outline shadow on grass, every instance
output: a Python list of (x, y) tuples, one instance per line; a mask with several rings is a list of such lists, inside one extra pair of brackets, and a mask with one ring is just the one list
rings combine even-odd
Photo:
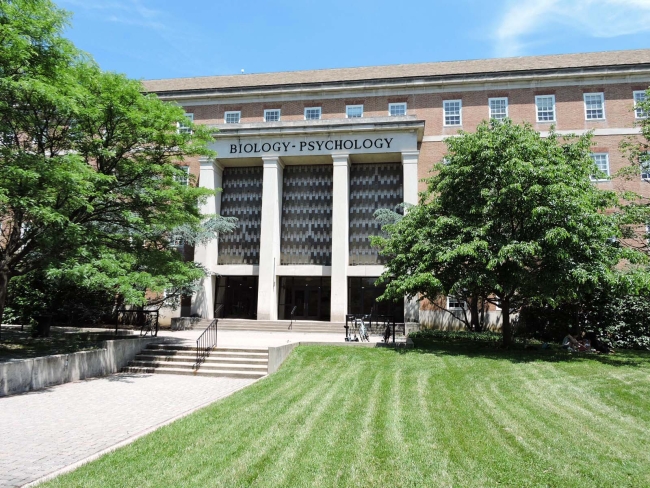
[(414, 349), (396, 348), (395, 352), (402, 355), (415, 354), (429, 354), (453, 356), (463, 356), (497, 360), (501, 361), (505, 360), (515, 363), (546, 362), (577, 362), (592, 361), (611, 366), (645, 367), (650, 368), (650, 351), (628, 350), (618, 350), (612, 354), (588, 353), (571, 353), (556, 345), (552, 345), (546, 349), (542, 349), (541, 345), (530, 346), (526, 347), (522, 344), (516, 344), (508, 349), (502, 348), (498, 342), (483, 340), (459, 340), (435, 338), (414, 340)]

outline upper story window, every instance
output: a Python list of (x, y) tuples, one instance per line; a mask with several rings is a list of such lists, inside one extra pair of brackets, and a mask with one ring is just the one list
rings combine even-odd
[(187, 186), (189, 181), (189, 167), (187, 166), (182, 166), (178, 168), (185, 173), (184, 174), (175, 176), (175, 180), (179, 183), (184, 186)]
[(650, 181), (650, 152), (645, 152), (640, 155), (640, 168), (641, 176), (642, 180), (646, 181)]
[(389, 107), (388, 108), (389, 116), (402, 116), (406, 115), (407, 109), (407, 105), (406, 101), (401, 103), (389, 103)]
[(446, 100), (443, 102), (444, 114), (444, 126), (458, 126), (462, 125), (462, 118), (461, 114), (462, 108), (462, 100)]
[(305, 120), (320, 120), (322, 112), (321, 107), (308, 107), (304, 109), (304, 114)]
[(448, 296), (447, 299), (447, 309), (450, 310), (464, 310), (466, 307), (465, 301), (453, 296)]
[(604, 93), (586, 93), (582, 96), (584, 96), (585, 113), (586, 120), (596, 120), (605, 119), (604, 97)]
[(649, 113), (638, 106), (638, 104), (647, 100), (647, 95), (645, 91), (634, 91), (633, 93), (635, 105), (635, 116), (637, 119), (646, 118), (648, 117)]
[(508, 97), (502, 97), (500, 98), (489, 98), (489, 118), (499, 120), (508, 117)]
[(226, 111), (224, 117), (225, 123), (228, 124), (236, 124), (240, 123), (241, 116), (241, 112), (239, 111)]
[(281, 114), (281, 110), (279, 109), (267, 109), (269, 110), (264, 110), (264, 121), (267, 122), (275, 122), (280, 121)]
[[(178, 132), (181, 133), (191, 133), (191, 129), (190, 124), (185, 125), (185, 124), (181, 122), (179, 123), (178, 124)], [(194, 114), (192, 113), (184, 113), (185, 117), (187, 118), (190, 123), (193, 123), (194, 118)]]
[(346, 108), (346, 117), (349, 118), (359, 118), (363, 117), (363, 105), (347, 105)]
[(537, 122), (552, 122), (556, 120), (555, 107), (555, 95), (547, 95), (545, 96), (535, 96), (536, 112), (536, 118)]
[(602, 175), (592, 175), (591, 177), (592, 181), (607, 181), (610, 174), (609, 161), (609, 157), (608, 153), (594, 153), (590, 155), (596, 166), (599, 170), (607, 176), (605, 179)]

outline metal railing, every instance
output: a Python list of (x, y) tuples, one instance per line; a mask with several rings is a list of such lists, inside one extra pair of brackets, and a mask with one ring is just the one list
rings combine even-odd
[[(218, 318), (214, 318), (197, 340), (195, 369), (198, 369), (201, 363), (205, 361), (211, 350), (217, 346), (217, 332)], [(215, 310), (215, 317), (217, 317), (224, 305), (219, 305)]]
[(146, 335), (149, 333), (153, 336), (157, 336), (159, 325), (159, 311), (155, 310), (122, 309), (117, 311), (115, 330), (115, 334), (117, 335), (119, 326), (129, 326), (140, 329), (140, 335)]
[(292, 325), (294, 318), (294, 316), (296, 312), (298, 307), (296, 306), (294, 306), (291, 311), (290, 314), (290, 320), (291, 320), (290, 324), (288, 328), (290, 330), (292, 330)]
[(389, 315), (359, 314), (346, 314), (345, 328), (346, 330), (346, 341), (351, 341), (352, 337), (350, 333), (350, 327), (352, 329), (357, 319), (361, 319), (367, 322), (367, 330), (372, 332), (373, 328), (372, 326), (373, 322), (378, 326), (381, 324), (384, 329), (383, 333), (384, 341), (388, 342), (392, 334), (392, 342), (395, 343), (396, 328), (397, 324), (393, 316)]

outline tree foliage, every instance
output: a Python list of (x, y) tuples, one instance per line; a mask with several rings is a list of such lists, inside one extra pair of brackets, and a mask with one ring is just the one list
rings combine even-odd
[[(0, 324), (10, 279), (32, 273), (54, 280), (73, 280), (83, 286), (110, 292), (129, 303), (144, 305), (147, 292), (186, 287), (205, 273), (195, 263), (185, 262), (169, 241), (180, 235), (192, 243), (203, 242), (233, 228), (234, 221), (200, 214), (198, 204), (214, 192), (181, 182), (187, 175), (178, 165), (188, 157), (212, 155), (205, 144), (212, 139), (208, 129), (186, 121), (183, 108), (160, 101), (155, 95), (144, 95), (141, 84), (116, 73), (104, 72), (61, 35), (69, 16), (48, 0), (11, 0), (0, 3), (0, 223)], [(179, 124), (189, 125), (192, 131), (177, 131)]]
[(384, 227), (390, 237), (372, 240), (390, 260), (380, 280), (387, 284), (386, 298), (419, 296), (432, 302), (442, 295), (467, 295), (484, 298), (502, 306), (504, 344), (509, 344), (512, 333), (510, 315), (529, 302), (544, 302), (553, 304), (589, 291), (612, 270), (622, 257), (636, 258), (610, 242), (620, 232), (614, 219), (604, 211), (616, 204), (616, 194), (600, 190), (589, 180), (597, 170), (590, 156), (591, 136), (561, 138), (552, 131), (545, 139), (529, 125), (518, 126), (508, 120), (481, 123), (475, 133), (463, 133), (446, 140), (448, 152), (443, 162), (435, 167), (436, 174), (427, 180), (427, 190), (421, 196), (420, 204), (410, 209), (403, 220)]

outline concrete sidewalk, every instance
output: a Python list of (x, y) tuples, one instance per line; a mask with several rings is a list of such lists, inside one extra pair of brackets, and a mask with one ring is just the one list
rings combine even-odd
[[(218, 336), (217, 341), (218, 347), (271, 347), (284, 345), (290, 343), (306, 342), (331, 343), (340, 343), (345, 344), (345, 329), (341, 327), (341, 333), (296, 332), (292, 331), (281, 332), (275, 331), (271, 332), (251, 331), (218, 330)], [(178, 331), (160, 330), (157, 337), (163, 337), (173, 341), (177, 341), (191, 345), (195, 343), (196, 339), (200, 336), (203, 330), (192, 330)], [(378, 343), (382, 342), (382, 337), (372, 335), (370, 338), (370, 343)]]
[(133, 440), (185, 414), (231, 394), (255, 381), (250, 379), (210, 378), (186, 376), (131, 374), (116, 374), (111, 376), (61, 385), (40, 391), (0, 398), (0, 416), (3, 425), (0, 446), (0, 487), (19, 487), (67, 467), (74, 467), (83, 460)]

